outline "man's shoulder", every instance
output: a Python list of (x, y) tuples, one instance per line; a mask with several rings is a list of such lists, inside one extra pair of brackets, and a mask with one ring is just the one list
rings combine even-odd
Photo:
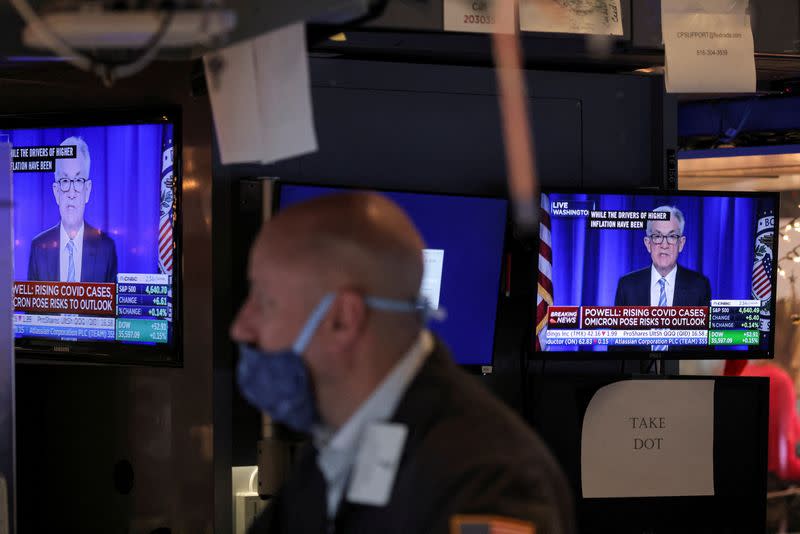
[(84, 230), (84, 239), (92, 241), (101, 246), (114, 246), (114, 241), (108, 234), (97, 228), (85, 223)]
[[(406, 414), (411, 419), (418, 418), (421, 426), (428, 427), (423, 430), (424, 438), (420, 444), (420, 452), (443, 464), (442, 468), (457, 469), (489, 461), (513, 464), (517, 455), (547, 451), (542, 442), (522, 418), (488, 391), (486, 387), (450, 361), (441, 361), (450, 354), (434, 352), (420, 372), (420, 387), (410, 389), (408, 394), (418, 396), (417, 403), (436, 407), (425, 414)], [(453, 443), (459, 443), (459, 454), (453, 454)]]
[(32, 248), (43, 248), (41, 247), (49, 248), (53, 242), (58, 242), (60, 238), (59, 233), (59, 224), (58, 224), (46, 230), (45, 230), (34, 237), (32, 241)]
[[(488, 391), (485, 386), (449, 361), (441, 362), (440, 355), (433, 354), (420, 372), (418, 385), (409, 389), (409, 394), (418, 396), (418, 405), (428, 404), (428, 413), (416, 415), (417, 425), (410, 429), (406, 469), (399, 474), (400, 493), (407, 495), (410, 502), (416, 501), (421, 513), (429, 502), (437, 502), (438, 509), (426, 512), (443, 520), (455, 513), (487, 512), (540, 522), (547, 532), (563, 529), (548, 530), (547, 525), (557, 524), (560, 513), (569, 508), (569, 492), (561, 469), (542, 440), (522, 418)], [(547, 512), (539, 513), (533, 510), (546, 503)]]
[(619, 280), (619, 285), (633, 283), (637, 283), (643, 280), (649, 280), (651, 271), (651, 266), (634, 271), (633, 271), (622, 276)]
[(692, 270), (682, 266), (678, 264), (678, 269), (677, 276), (681, 277), (684, 280), (688, 280), (700, 282), (704, 283), (708, 281), (708, 278), (703, 274), (697, 271)]

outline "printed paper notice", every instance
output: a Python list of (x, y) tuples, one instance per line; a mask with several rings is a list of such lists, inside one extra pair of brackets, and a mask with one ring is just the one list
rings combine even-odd
[(607, 498), (693, 496), (714, 496), (713, 446), (714, 414), (714, 380), (630, 380), (615, 383), (600, 389), (594, 396), (585, 414), (581, 440), (581, 464), (582, 494), (584, 498)]
[(520, 27), (522, 31), (559, 33), (615, 35), (623, 35), (620, 0), (520, 0), (519, 6), (520, 18)]
[(451, 31), (486, 33), (499, 33), (510, 34), (515, 33), (516, 23), (514, 0), (444, 0), (444, 31)]
[(667, 93), (746, 93), (756, 91), (756, 77), (754, 57), (754, 45), (749, 14), (688, 13), (662, 12), (662, 27), (665, 50), (665, 81)]
[(424, 269), (420, 291), (421, 296), (425, 298), (432, 309), (438, 309), (439, 305), (444, 255), (444, 249), (423, 249), (423, 265)]
[(295, 23), (203, 56), (215, 128), (220, 149), (220, 157), (223, 164), (241, 163), (258, 161), (265, 164), (318, 150), (314, 128), (304, 23)]

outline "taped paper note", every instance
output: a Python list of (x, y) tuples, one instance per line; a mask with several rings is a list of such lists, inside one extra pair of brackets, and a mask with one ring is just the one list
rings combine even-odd
[(662, 10), (662, 27), (665, 50), (665, 81), (667, 93), (733, 93), (754, 92), (756, 88), (756, 77), (754, 55), (754, 44), (749, 15), (741, 13), (734, 14), (722, 13), (684, 13)]
[(514, 34), (516, 29), (515, 0), (444, 0), (444, 31)]
[(583, 34), (623, 35), (623, 31), (620, 0), (520, 0), (519, 6), (520, 16), (520, 27), (522, 31)]
[(584, 418), (581, 442), (581, 462), (582, 494), (584, 498), (699, 496), (714, 496), (713, 447), (714, 409), (714, 380), (629, 380), (608, 385), (598, 391), (591, 401)]
[(316, 151), (317, 145), (313, 122), (304, 23), (295, 23), (205, 56), (204, 63), (221, 160), (223, 164), (254, 162), (267, 163)]

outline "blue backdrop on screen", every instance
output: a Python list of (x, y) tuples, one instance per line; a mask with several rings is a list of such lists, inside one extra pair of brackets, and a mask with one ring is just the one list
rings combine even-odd
[[(548, 193), (551, 203), (561, 201), (582, 201), (598, 210), (650, 211), (662, 205), (675, 206), (684, 213), (686, 244), (678, 259), (678, 264), (705, 275), (710, 281), (712, 299), (750, 299), (752, 292), (752, 275), (758, 212), (758, 198), (698, 196), (582, 194)], [(588, 218), (552, 216), (551, 220), (553, 267), (553, 298), (555, 306), (613, 306), (618, 280), (626, 274), (652, 265), (652, 260), (644, 244), (645, 230), (609, 229), (588, 229)], [(605, 346), (593, 346), (587, 350), (605, 350)], [(577, 348), (559, 348), (558, 350), (577, 350)]]
[[(10, 134), (12, 145), (16, 148), (36, 146), (56, 146), (69, 136), (79, 136), (86, 142), (90, 152), (92, 189), (84, 214), (86, 223), (107, 233), (115, 241), (119, 273), (158, 273), (158, 241), (162, 155), (162, 143), (165, 137), (172, 137), (172, 126), (159, 124), (12, 130), (2, 132)], [(59, 223), (59, 211), (52, 192), (54, 172), (16, 172), (14, 176), (15, 217), (14, 221), (15, 243), (14, 255), (16, 280), (26, 280), (31, 241), (35, 236)]]
[[(440, 295), (440, 308), (447, 310), (447, 319), (441, 323), (433, 322), (429, 325), (450, 347), (457, 362), (466, 365), (489, 365), (492, 361), (495, 325), (506, 221), (507, 201), (500, 199), (477, 198), (409, 193), (390, 192), (385, 194), (400, 205), (409, 215), (423, 236), (426, 248), (445, 250)], [(280, 188), (280, 208), (319, 196), (341, 191), (335, 188), (287, 185)]]

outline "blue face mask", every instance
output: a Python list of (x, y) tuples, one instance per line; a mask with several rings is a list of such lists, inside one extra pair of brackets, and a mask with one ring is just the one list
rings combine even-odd
[[(306, 351), (315, 332), (334, 300), (336, 294), (330, 293), (323, 297), (305, 324), (292, 347), (275, 351), (262, 351), (248, 344), (240, 344), (240, 357), (237, 370), (237, 379), (241, 393), (250, 403), (270, 415), (273, 420), (287, 425), (296, 431), (308, 433), (319, 419), (308, 372), (301, 355)], [(386, 311), (422, 313), (425, 318), (433, 314), (424, 302), (419, 303), (374, 297), (365, 297), (365, 303), (372, 308)]]

